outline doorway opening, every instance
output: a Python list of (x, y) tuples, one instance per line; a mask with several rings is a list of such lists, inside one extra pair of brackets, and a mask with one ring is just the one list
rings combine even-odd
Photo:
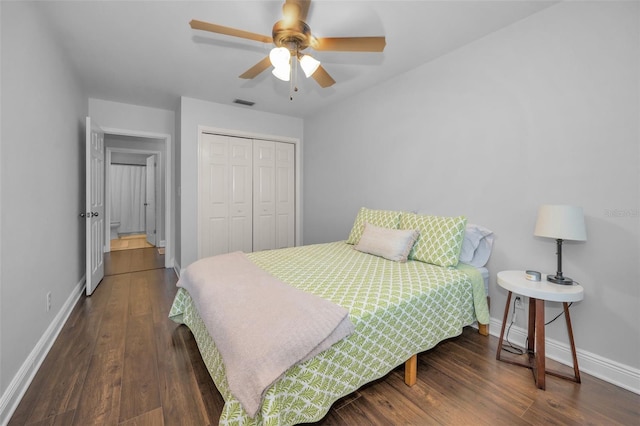
[[(171, 222), (172, 205), (171, 180), (172, 165), (171, 160), (171, 137), (167, 135), (108, 128), (103, 128), (105, 143), (105, 236), (105, 252), (154, 247), (163, 256), (165, 267), (173, 268)], [(115, 182), (122, 181), (122, 176), (118, 177), (113, 166), (124, 166), (123, 168), (138, 168), (137, 189), (127, 196), (137, 205), (126, 214), (135, 214), (135, 219), (118, 216), (115, 207), (122, 208), (111, 196)]]
[[(165, 216), (162, 201), (162, 189), (165, 178), (164, 168), (158, 164), (163, 155), (163, 151), (153, 151), (146, 149), (121, 148), (108, 145), (119, 142), (120, 138), (111, 140), (105, 135), (106, 155), (105, 200), (105, 212), (109, 229), (109, 238), (105, 240), (105, 253), (112, 250), (111, 243), (115, 242), (116, 249), (129, 248), (138, 248), (159, 246), (164, 247), (164, 226), (163, 221)], [(140, 242), (140, 234), (145, 237)], [(146, 144), (154, 141), (145, 141)]]
[[(110, 229), (109, 237), (106, 243), (105, 251), (133, 249), (151, 247), (162, 246), (164, 211), (162, 201), (162, 189), (165, 179), (163, 167), (159, 167), (158, 163), (162, 156), (162, 151), (154, 151), (142, 149), (119, 148), (108, 145), (117, 143), (119, 139), (111, 141), (105, 136), (107, 147), (107, 158), (105, 182), (105, 190), (106, 212)], [(149, 145), (155, 141), (143, 141)]]

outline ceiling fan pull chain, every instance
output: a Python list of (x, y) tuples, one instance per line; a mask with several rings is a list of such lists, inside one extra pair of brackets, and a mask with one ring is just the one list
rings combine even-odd
[(298, 68), (298, 52), (296, 49), (296, 53), (293, 58), (293, 62), (292, 64), (294, 76), (293, 80), (294, 84), (294, 92), (298, 92), (297, 82)]
[(293, 90), (294, 84), (293, 77), (293, 73), (291, 70), (290, 81), (290, 88), (289, 93), (290, 101), (293, 101)]
[(298, 51), (297, 53), (297, 49), (294, 55), (292, 53), (290, 62), (291, 66), (290, 77), (290, 101), (293, 101), (293, 97), (294, 93), (298, 91), (297, 84), (297, 57)]

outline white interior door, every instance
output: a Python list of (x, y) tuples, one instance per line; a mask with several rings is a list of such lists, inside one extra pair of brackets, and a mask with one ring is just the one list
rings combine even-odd
[(104, 178), (105, 174), (104, 155), (104, 133), (98, 125), (92, 122), (90, 117), (86, 117), (86, 207), (84, 213), (86, 220), (86, 294), (91, 295), (104, 276), (104, 261), (105, 215)]
[(156, 167), (155, 154), (146, 158), (146, 180), (145, 203), (144, 202), (145, 210), (145, 223), (146, 239), (148, 243), (155, 246), (156, 244), (156, 201), (155, 190), (156, 186), (155, 182), (156, 172)]

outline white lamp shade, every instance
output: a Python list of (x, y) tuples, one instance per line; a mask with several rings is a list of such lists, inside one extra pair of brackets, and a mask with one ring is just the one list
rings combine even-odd
[(289, 63), (291, 55), (288, 49), (284, 47), (276, 47), (271, 50), (269, 56), (270, 61), (272, 65), (276, 68), (284, 68), (289, 67)]
[(320, 65), (320, 61), (319, 61), (312, 57), (308, 55), (303, 55), (300, 60), (300, 65), (307, 78), (311, 77), (313, 75)]
[(289, 81), (290, 79), (290, 68), (288, 65), (284, 67), (276, 67), (272, 70), (272, 74), (279, 79), (285, 81)]
[(586, 228), (584, 218), (583, 209), (580, 207), (565, 205), (543, 205), (539, 207), (537, 219), (534, 232), (534, 235), (538, 236), (564, 240), (587, 241)]

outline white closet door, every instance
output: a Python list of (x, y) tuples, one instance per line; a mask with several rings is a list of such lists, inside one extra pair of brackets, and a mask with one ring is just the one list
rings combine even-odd
[(239, 138), (231, 138), (230, 145), (230, 183), (229, 216), (230, 220), (229, 225), (229, 252), (237, 251), (252, 252), (252, 234), (253, 230), (252, 221), (252, 141), (247, 139)]
[(295, 145), (288, 143), (258, 140), (202, 133), (200, 138), (198, 168), (198, 258), (238, 251), (248, 252), (295, 246)]
[(228, 252), (228, 174), (228, 161), (229, 143), (227, 137), (207, 134), (202, 134), (201, 139), (199, 158), (199, 198), (198, 243), (198, 257), (200, 258)]
[(275, 143), (275, 154), (276, 160), (275, 164), (276, 170), (275, 190), (276, 194), (276, 248), (283, 248), (295, 246), (295, 148), (293, 144), (287, 143)]
[(276, 176), (275, 169), (275, 142), (255, 140), (253, 146), (253, 200), (254, 208), (253, 251), (272, 249), (276, 247), (276, 219), (275, 180)]
[(198, 254), (199, 258), (227, 253), (236, 250), (251, 251), (252, 220), (251, 215), (251, 140), (218, 135), (203, 134), (201, 138), (199, 161), (199, 185)]

